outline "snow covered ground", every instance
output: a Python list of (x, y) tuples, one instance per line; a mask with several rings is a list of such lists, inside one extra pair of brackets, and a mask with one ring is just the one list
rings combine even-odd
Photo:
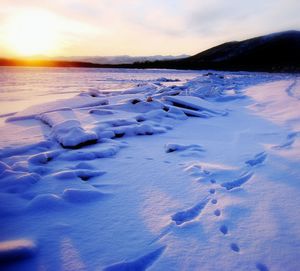
[[(300, 111), (300, 79), (298, 75), (234, 72), (199, 72), (195, 74), (175, 74), (167, 76), (163, 71), (154, 71), (151, 79), (141, 79), (124, 89), (115, 91), (89, 87), (72, 97), (38, 104), (2, 118), (7, 122), (0, 129), (0, 264), (1, 270), (225, 270), (289, 270), (300, 270)], [(127, 78), (136, 76), (133, 71)]]

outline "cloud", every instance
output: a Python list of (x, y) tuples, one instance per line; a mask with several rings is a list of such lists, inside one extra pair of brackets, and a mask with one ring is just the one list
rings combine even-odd
[(300, 28), (300, 17), (297, 13), (300, 9), (300, 2), (295, 0), (254, 0), (250, 1), (230, 0), (212, 0), (208, 1), (194, 0), (74, 0), (26, 0), (0, 0), (1, 21), (21, 9), (40, 8), (53, 13), (61, 19), (61, 33), (65, 37), (64, 46), (64, 54), (81, 54), (98, 55), (127, 54), (139, 55), (154, 54), (176, 54), (187, 53), (192, 54), (224, 41), (241, 39), (277, 31)]

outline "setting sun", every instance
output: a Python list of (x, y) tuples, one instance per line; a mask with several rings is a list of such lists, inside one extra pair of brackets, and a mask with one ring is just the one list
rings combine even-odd
[(28, 56), (40, 54), (50, 54), (55, 50), (58, 45), (57, 22), (56, 24), (55, 16), (50, 13), (42, 11), (36, 10), (27, 11), (17, 14), (9, 19), (6, 26), (6, 41), (9, 46), (12, 53), (19, 55)]

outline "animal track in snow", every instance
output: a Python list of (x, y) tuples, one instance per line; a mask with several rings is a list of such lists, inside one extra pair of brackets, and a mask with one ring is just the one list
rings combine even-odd
[(220, 216), (221, 215), (221, 211), (218, 209), (217, 208), (214, 212), (215, 216)]
[(105, 268), (104, 267), (104, 271), (125, 271), (134, 270), (143, 271), (147, 269), (157, 261), (165, 249), (166, 247), (164, 246), (137, 259), (133, 261), (126, 261), (109, 266)]
[(224, 234), (225, 236), (228, 232), (228, 229), (226, 225), (222, 225), (221, 227), (220, 225), (220, 232)]
[(210, 194), (215, 194), (216, 190), (215, 192), (215, 188), (214, 190), (213, 188), (209, 190)]
[(296, 139), (296, 138), (300, 133), (298, 132), (293, 132), (288, 134), (286, 142), (282, 143), (284, 144), (273, 146), (273, 149), (278, 150), (285, 149), (289, 149), (294, 143)]
[(249, 160), (245, 162), (246, 164), (253, 167), (254, 166), (259, 165), (263, 163), (267, 157), (267, 154), (265, 152), (261, 152), (261, 153), (256, 154), (254, 158)]
[(192, 220), (198, 216), (199, 216), (202, 211), (203, 210), (210, 199), (208, 198), (206, 198), (191, 208), (183, 211), (178, 212), (172, 216), (172, 220), (178, 225), (180, 225), (184, 223)]
[(261, 263), (257, 263), (256, 266), (256, 268), (260, 271), (269, 271), (268, 267)]
[(230, 182), (226, 182), (221, 184), (221, 186), (227, 189), (227, 190), (231, 190), (235, 188), (239, 187), (248, 181), (253, 175), (253, 173), (251, 172), (249, 172), (242, 175), (242, 176), (237, 179), (234, 180)]
[(235, 252), (239, 252), (240, 250), (239, 246), (235, 243), (231, 243), (230, 246), (231, 250)]
[(217, 202), (217, 199), (213, 199), (211, 200), (212, 204), (217, 204), (218, 200)]

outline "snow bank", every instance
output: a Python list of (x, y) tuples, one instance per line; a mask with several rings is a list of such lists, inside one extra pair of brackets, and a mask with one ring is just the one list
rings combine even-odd
[(85, 130), (77, 119), (72, 109), (66, 109), (66, 110), (51, 112), (38, 115), (37, 117), (52, 128), (52, 132), (55, 138), (63, 147), (68, 148), (79, 148), (82, 146), (96, 143), (99, 137), (93, 132)]

